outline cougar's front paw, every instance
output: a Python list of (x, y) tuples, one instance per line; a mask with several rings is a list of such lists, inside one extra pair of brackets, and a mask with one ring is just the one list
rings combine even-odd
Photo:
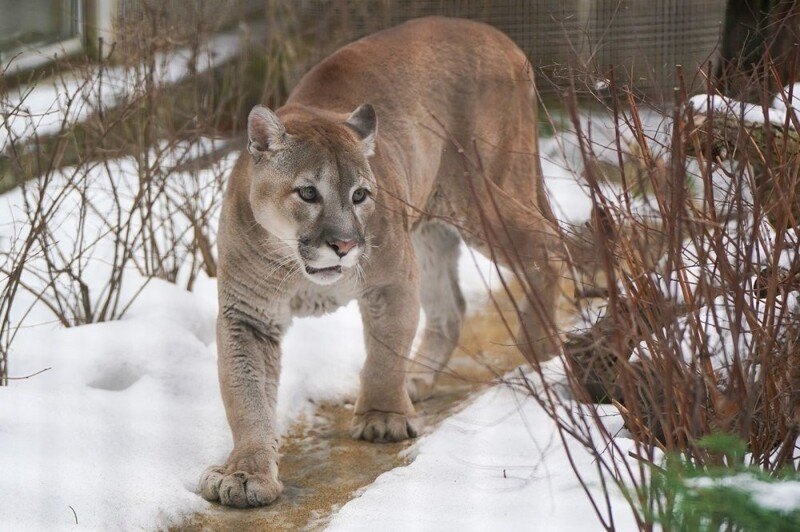
[(419, 433), (419, 427), (420, 423), (418, 419), (403, 414), (378, 411), (368, 411), (361, 414), (355, 414), (352, 421), (351, 432), (354, 439), (361, 439), (374, 442), (396, 442), (416, 437)]
[(199, 484), (199, 490), (202, 497), (209, 501), (218, 501), (223, 505), (241, 508), (261, 506), (269, 504), (275, 500), (283, 490), (283, 486), (278, 477), (277, 461), (268, 459), (268, 453), (263, 451), (248, 453), (239, 453), (233, 452), (224, 466), (211, 466), (202, 474)]

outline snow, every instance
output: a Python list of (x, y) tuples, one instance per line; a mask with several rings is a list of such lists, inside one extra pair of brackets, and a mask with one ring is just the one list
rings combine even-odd
[(800, 510), (800, 481), (794, 480), (771, 482), (759, 479), (750, 473), (739, 473), (735, 475), (717, 478), (702, 477), (687, 479), (684, 482), (687, 487), (700, 491), (715, 488), (728, 488), (748, 494), (757, 505), (767, 510), (771, 510), (783, 513), (787, 513)]
[[(214, 377), (215, 354), (191, 329), (202, 323), (205, 330), (213, 325), (214, 315), (207, 309), (180, 314), (181, 301), (192, 297), (173, 285), (154, 281), (145, 290), (178, 300), (168, 321), (158, 314), (55, 331), (48, 334), (25, 335), (12, 354), (16, 376), (50, 368), (46, 372), (0, 390), (0, 424), (3, 428), (3, 448), (0, 459), (4, 474), (0, 480), (0, 493), (13, 495), (0, 497), (3, 527), (10, 530), (63, 529), (74, 523), (73, 509), (80, 524), (92, 529), (152, 527), (166, 508), (183, 507), (188, 511), (202, 509), (203, 505), (192, 492), (199, 460), (210, 458), (206, 449), (228, 445), (221, 405), (209, 400), (219, 393)], [(159, 309), (143, 303), (138, 310)]]
[(727, 114), (732, 114), (746, 122), (763, 124), (767, 122), (774, 125), (782, 127), (788, 123), (789, 127), (795, 128), (800, 117), (797, 113), (800, 107), (800, 82), (784, 87), (774, 98), (770, 107), (738, 101), (734, 99), (718, 95), (700, 94), (691, 97), (688, 103), (695, 113), (706, 113), (711, 109), (716, 112)]
[[(589, 501), (578, 484), (553, 422), (545, 412), (528, 394), (507, 386), (497, 386), (484, 393), (461, 412), (448, 419), (431, 434), (421, 439), (413, 448), (414, 460), (410, 465), (394, 469), (380, 476), (368, 489), (337, 512), (327, 531), (476, 530), (540, 530), (581, 531), (597, 529), (599, 524)], [(593, 460), (575, 441), (568, 445), (575, 459), (575, 466), (581, 470), (595, 497), (603, 497)], [(636, 530), (633, 517), (621, 493), (612, 490), (612, 503), (617, 530)]]
[(785, 111), (788, 109), (793, 109), (800, 106), (800, 83), (797, 83), (783, 87), (782, 91), (774, 97), (771, 108)]
[(732, 114), (737, 117), (746, 122), (757, 123), (763, 124), (768, 122), (777, 126), (783, 126), (787, 119), (786, 107), (778, 108), (768, 108), (763, 106), (739, 101), (718, 95), (698, 94), (689, 99), (689, 104), (693, 109), (695, 113), (706, 113), (710, 110), (723, 114)]
[(569, 164), (564, 155), (564, 150), (555, 138), (545, 139), (541, 142), (541, 157), (542, 171), (544, 176), (549, 197), (556, 199), (552, 206), (557, 218), (561, 221), (565, 221), (576, 225), (586, 221), (590, 218), (591, 208), (591, 199), (585, 189), (572, 173), (567, 171)]

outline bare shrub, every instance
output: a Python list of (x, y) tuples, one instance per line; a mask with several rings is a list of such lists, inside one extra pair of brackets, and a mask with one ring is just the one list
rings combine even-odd
[[(8, 202), (15, 206), (13, 225), (3, 228), (1, 244), (3, 288), (0, 297), (0, 384), (5, 384), (9, 350), (20, 325), (47, 320), (43, 308), (63, 327), (120, 318), (150, 278), (157, 277), (192, 288), (200, 271), (216, 276), (214, 232), (226, 174), (236, 142), (218, 139), (240, 128), (244, 109), (259, 100), (263, 84), (241, 74), (251, 69), (242, 50), (255, 48), (244, 41), (252, 36), (241, 30), (213, 35), (210, 24), (178, 41), (169, 41), (169, 29), (152, 9), (138, 41), (126, 43), (123, 54), (99, 42), (97, 63), (60, 63), (53, 77), (0, 91), (0, 148), (4, 190), (15, 185)], [(56, 102), (43, 110), (41, 99), (53, 95)], [(52, 86), (49, 96), (39, 89)], [(0, 85), (7, 87), (6, 79), (0, 76)]]
[[(579, 326), (567, 336), (561, 359), (544, 365), (532, 361), (533, 372), (505, 380), (528, 391), (555, 421), (562, 438), (576, 440), (593, 455), (602, 482), (623, 489), (640, 528), (647, 529), (675, 503), (655, 491), (650, 477), (665, 455), (678, 456), (698, 467), (724, 464), (730, 457), (703, 444), (708, 435), (725, 433), (745, 441), (748, 453), (741, 458), (773, 475), (797, 465), (797, 440), (800, 435), (800, 378), (797, 355), (800, 279), (797, 226), (798, 140), (793, 113), (778, 120), (746, 118), (741, 108), (728, 101), (701, 109), (680, 90), (668, 117), (649, 109), (614, 86), (611, 93), (623, 95), (604, 102), (604, 111), (581, 112), (574, 98), (566, 98), (572, 131), (559, 135), (565, 159), (580, 169), (594, 210), (588, 228), (563, 226), (561, 258), (569, 263), (572, 274), (564, 286), (576, 285), (575, 309)], [(608, 488), (600, 499), (585, 483), (586, 472), (574, 469), (605, 528), (614, 529)], [(621, 415), (633, 447), (617, 438), (605, 421), (610, 409), (598, 402), (610, 403)], [(536, 299), (523, 278), (519, 279), (525, 298)]]

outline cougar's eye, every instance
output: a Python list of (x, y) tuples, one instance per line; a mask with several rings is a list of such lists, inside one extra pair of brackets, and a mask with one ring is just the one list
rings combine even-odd
[(368, 195), (368, 191), (364, 188), (359, 188), (354, 191), (352, 196), (352, 200), (354, 204), (360, 204), (366, 199)]
[(303, 201), (310, 203), (316, 202), (319, 197), (318, 192), (316, 188), (312, 186), (306, 186), (295, 189), (298, 195)]

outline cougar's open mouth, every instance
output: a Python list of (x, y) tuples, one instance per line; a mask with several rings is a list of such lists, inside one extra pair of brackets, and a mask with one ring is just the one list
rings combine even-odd
[(312, 275), (320, 273), (342, 273), (342, 266), (338, 265), (330, 267), (322, 268), (316, 268), (306, 265), (305, 269), (308, 274)]

